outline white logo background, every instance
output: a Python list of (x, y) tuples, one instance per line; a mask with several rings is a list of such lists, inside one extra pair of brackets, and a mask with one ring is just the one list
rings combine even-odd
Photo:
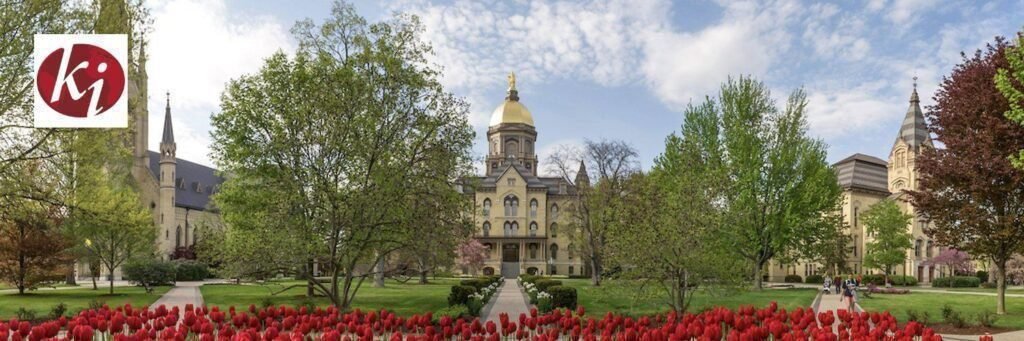
[[(70, 53), (73, 44), (90, 44), (104, 49), (116, 58), (124, 70), (125, 77), (128, 77), (128, 59), (127, 34), (35, 34), (34, 39), (34, 66), (32, 75), (34, 82), (38, 82), (38, 73), (43, 60), (57, 49), (64, 48), (64, 53)], [(89, 117), (73, 117), (64, 115), (55, 111), (46, 103), (47, 99), (42, 98), (38, 90), (39, 84), (34, 84), (32, 91), (34, 95), (34, 126), (48, 128), (126, 128), (128, 123), (127, 106), (127, 93), (128, 83), (126, 79), (121, 96), (110, 109), (98, 115)], [(85, 90), (91, 84), (78, 84), (79, 90)], [(53, 88), (56, 84), (42, 84), (43, 87)], [(85, 96), (94, 95), (90, 93)]]

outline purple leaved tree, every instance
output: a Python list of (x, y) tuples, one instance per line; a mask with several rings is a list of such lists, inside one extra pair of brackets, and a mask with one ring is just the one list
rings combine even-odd
[(944, 250), (927, 262), (930, 265), (945, 266), (951, 269), (955, 275), (969, 275), (974, 272), (974, 267), (970, 255), (966, 252), (950, 248), (949, 248)]

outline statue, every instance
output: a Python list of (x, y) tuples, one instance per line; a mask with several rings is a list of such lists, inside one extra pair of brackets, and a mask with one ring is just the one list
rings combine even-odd
[(516, 90), (516, 80), (514, 72), (510, 72), (508, 76), (507, 77), (508, 82), (509, 90)]

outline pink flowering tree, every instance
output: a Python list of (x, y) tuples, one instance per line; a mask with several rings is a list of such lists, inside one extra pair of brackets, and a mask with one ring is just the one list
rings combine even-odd
[(469, 268), (474, 273), (483, 265), (488, 253), (488, 248), (477, 240), (472, 238), (468, 239), (457, 247), (457, 264), (461, 267)]
[(969, 275), (974, 272), (974, 267), (970, 255), (966, 252), (950, 248), (942, 251), (928, 262), (929, 265), (945, 266), (953, 270), (954, 274), (965, 275)]

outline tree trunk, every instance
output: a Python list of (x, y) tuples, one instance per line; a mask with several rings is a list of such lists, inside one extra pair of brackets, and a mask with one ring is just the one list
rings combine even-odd
[(1005, 315), (1006, 313), (1005, 303), (1006, 281), (1006, 260), (998, 261), (997, 260), (996, 265), (998, 273), (997, 282), (997, 309), (996, 313), (999, 315)]
[(601, 282), (601, 262), (595, 257), (591, 257), (591, 278), (593, 286), (600, 286)]
[(385, 264), (385, 257), (380, 257), (375, 267), (374, 280), (373, 286), (377, 288), (381, 288), (385, 287), (385, 278), (384, 274)]
[(754, 285), (753, 286), (754, 290), (763, 290), (763, 280), (761, 274), (761, 270), (763, 266), (763, 261), (758, 260), (758, 261), (753, 262), (753, 272), (752, 270), (753, 277), (753, 281)]
[(420, 284), (428, 284), (428, 275), (427, 277), (428, 271), (420, 271), (419, 285)]
[(110, 269), (108, 275), (110, 279), (109, 282), (109, 294), (112, 295), (114, 294), (114, 282), (113, 269)]
[(68, 273), (66, 275), (65, 280), (66, 284), (71, 286), (75, 286), (77, 285), (74, 266), (76, 262), (72, 261), (70, 264)]

